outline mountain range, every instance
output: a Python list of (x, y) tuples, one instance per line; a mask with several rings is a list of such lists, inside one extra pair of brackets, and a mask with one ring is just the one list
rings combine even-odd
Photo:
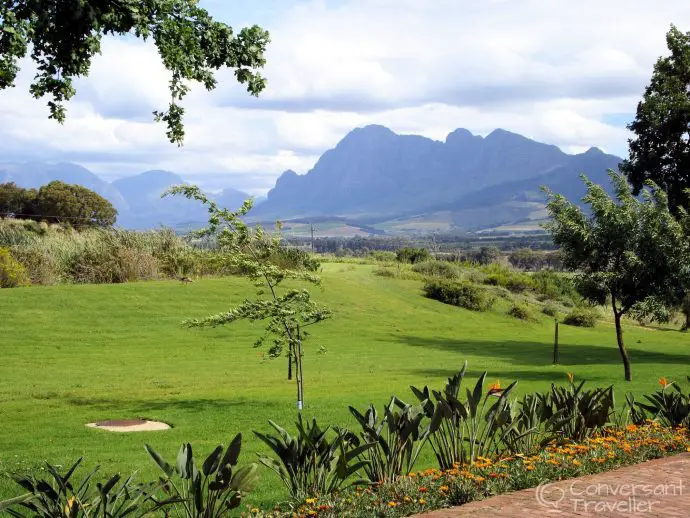
[[(557, 148), (499, 128), (483, 138), (463, 128), (451, 132), (443, 142), (416, 135), (400, 135), (383, 126), (371, 125), (352, 130), (332, 149), (325, 152), (310, 171), (302, 175), (290, 170), (281, 175), (263, 203), (258, 204), (247, 217), (251, 221), (269, 222), (277, 219), (300, 222), (333, 220), (355, 228), (391, 233), (463, 231), (509, 225), (534, 225), (545, 218), (545, 197), (538, 187), (544, 185), (574, 200), (581, 198), (585, 189), (578, 175), (585, 172), (594, 182), (608, 186), (607, 169), (617, 169), (621, 159), (595, 148), (580, 154), (568, 154)], [(205, 221), (206, 212), (198, 203), (178, 198), (161, 199), (159, 195), (171, 185), (185, 182), (180, 176), (171, 172), (154, 170), (108, 183), (81, 166), (69, 163), (52, 164), (28, 162), (20, 164), (0, 164), (0, 182), (11, 181), (26, 187), (37, 187), (55, 179), (85, 186), (108, 198), (119, 211), (118, 225), (132, 228), (150, 228), (160, 225), (176, 227), (198, 225)], [(212, 196), (223, 206), (237, 208), (249, 195), (231, 188)]]
[(399, 135), (384, 126), (373, 125), (353, 130), (332, 149), (324, 153), (312, 169), (304, 176), (288, 170), (280, 176), (264, 203), (249, 214), (256, 219), (285, 219), (336, 216), (386, 229), (411, 230), (420, 229), (436, 230), (435, 224), (458, 230), (465, 230), (544, 219), (544, 194), (539, 190), (542, 184), (572, 199), (580, 199), (585, 191), (578, 174), (585, 173), (595, 182), (608, 186), (607, 169), (617, 169), (621, 159), (593, 147), (583, 154), (569, 155), (555, 146), (541, 143), (499, 128), (485, 137), (474, 135), (466, 129), (456, 129), (443, 142), (415, 135)]
[[(54, 180), (81, 185), (94, 191), (109, 200), (118, 211), (118, 226), (136, 229), (146, 229), (161, 226), (179, 227), (190, 226), (197, 226), (207, 220), (207, 212), (199, 202), (178, 197), (161, 198), (161, 194), (171, 186), (186, 183), (182, 177), (172, 172), (155, 170), (124, 178), (108, 183), (84, 167), (71, 163), (50, 164), (41, 162), (27, 162), (23, 163), (0, 163), (0, 183), (13, 182), (22, 187), (29, 188), (37, 188)], [(237, 208), (251, 195), (231, 188), (210, 195), (222, 206)]]

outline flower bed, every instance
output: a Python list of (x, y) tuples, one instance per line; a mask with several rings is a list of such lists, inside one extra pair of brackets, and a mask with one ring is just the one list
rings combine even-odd
[(347, 517), (398, 517), (462, 504), (506, 492), (535, 487), (541, 483), (593, 474), (690, 450), (690, 435), (684, 426), (673, 429), (662, 426), (656, 422), (649, 421), (641, 426), (629, 425), (621, 429), (608, 428), (603, 433), (579, 443), (569, 441), (553, 442), (537, 455), (516, 455), (494, 459), (478, 457), (472, 465), (457, 466), (449, 470), (430, 469), (411, 473), (392, 482), (367, 487), (360, 486), (341, 493), (322, 498), (308, 498), (299, 506), (265, 512), (255, 508), (247, 508), (248, 516)]

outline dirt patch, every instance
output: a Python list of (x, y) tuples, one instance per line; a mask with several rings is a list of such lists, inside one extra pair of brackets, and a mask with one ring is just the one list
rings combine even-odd
[(166, 430), (172, 428), (167, 424), (162, 422), (139, 419), (130, 419), (128, 420), (109, 420), (92, 423), (89, 423), (85, 426), (92, 428), (96, 428), (114, 432), (128, 432), (155, 431)]

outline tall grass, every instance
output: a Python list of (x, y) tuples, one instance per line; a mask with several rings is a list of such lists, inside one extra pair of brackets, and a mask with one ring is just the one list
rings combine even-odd
[[(179, 236), (171, 228), (144, 232), (107, 228), (96, 228), (77, 230), (63, 226), (19, 220), (0, 220), (0, 246), (9, 249), (11, 255), (28, 271), (33, 284), (80, 283), (118, 283), (161, 278), (218, 275), (241, 274), (224, 253), (208, 243), (198, 243)], [(270, 259), (288, 268), (317, 271), (321, 264), (305, 252), (286, 248)]]

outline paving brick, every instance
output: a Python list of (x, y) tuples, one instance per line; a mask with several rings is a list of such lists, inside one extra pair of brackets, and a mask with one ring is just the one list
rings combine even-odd
[(677, 455), (603, 473), (553, 483), (536, 488), (505, 494), (457, 507), (417, 515), (416, 518), (453, 518), (465, 516), (476, 518), (513, 518), (529, 516), (580, 517), (586, 516), (617, 517), (625, 516), (654, 517), (690, 517), (690, 453)]

